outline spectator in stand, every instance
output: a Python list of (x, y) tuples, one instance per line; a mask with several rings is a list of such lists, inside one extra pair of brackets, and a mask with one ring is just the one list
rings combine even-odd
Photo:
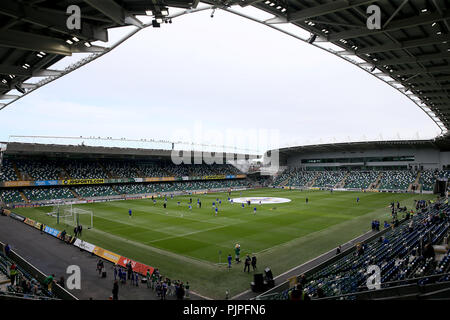
[(53, 274), (49, 276), (44, 280), (44, 284), (47, 285), (47, 288), (51, 293), (52, 289), (52, 288), (54, 280), (55, 275)]
[(318, 299), (326, 297), (322, 288), (320, 286), (316, 291), (317, 298), (320, 298)]
[(63, 288), (65, 288), (65, 280), (63, 276), (61, 276), (57, 283), (57, 284)]
[(17, 273), (17, 268), (15, 264), (16, 263), (12, 263), (10, 267), (10, 280), (11, 286), (14, 286), (17, 275), (18, 271)]
[(310, 300), (309, 296), (305, 293), (301, 284), (297, 284), (293, 290), (289, 292), (290, 298), (290, 300), (295, 301), (305, 301)]
[(4, 248), (4, 252), (5, 256), (9, 256), (9, 254), (11, 250), (11, 248), (9, 244), (7, 243), (5, 247)]
[(423, 256), (425, 259), (432, 258), (434, 262), (435, 256), (435, 252), (433, 246), (429, 243), (427, 243), (424, 248), (423, 255)]
[(336, 250), (336, 255), (340, 254), (342, 249), (341, 246), (342, 245), (339, 245)]
[(299, 279), (299, 283), (303, 288), (307, 283), (307, 279), (305, 274), (302, 274)]

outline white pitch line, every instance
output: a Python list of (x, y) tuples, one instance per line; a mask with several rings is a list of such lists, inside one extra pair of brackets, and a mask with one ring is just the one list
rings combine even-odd
[(236, 224), (225, 225), (204, 229), (187, 233), (174, 236), (171, 236), (145, 242), (145, 244), (151, 243), (159, 241), (168, 240), (170, 239), (182, 237), (199, 233), (213, 230), (223, 228), (234, 225), (238, 224), (239, 223), (234, 223)]

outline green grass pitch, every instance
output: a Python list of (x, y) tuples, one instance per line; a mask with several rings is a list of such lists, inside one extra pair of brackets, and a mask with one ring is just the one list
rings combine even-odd
[[(382, 222), (390, 219), (389, 203), (397, 200), (411, 209), (415, 199), (433, 199), (434, 195), (415, 195), (409, 194), (313, 191), (284, 190), (280, 189), (255, 189), (242, 192), (242, 196), (266, 196), (288, 198), (292, 202), (279, 204), (257, 204), (243, 208), (237, 203), (232, 205), (228, 201), (228, 192), (202, 195), (168, 197), (167, 209), (163, 209), (163, 198), (158, 198), (156, 206), (151, 199), (119, 201), (78, 205), (77, 207), (94, 211), (94, 229), (84, 230), (83, 239), (104, 248), (159, 268), (162, 274), (171, 278), (190, 282), (192, 290), (212, 298), (224, 298), (227, 289), (233, 296), (249, 288), (253, 275), (244, 273), (243, 264), (235, 265), (229, 271), (225, 264), (228, 253), (234, 257), (234, 247), (237, 242), (241, 245), (241, 258), (248, 253), (257, 255), (259, 270), (269, 265), (275, 276), (315, 257), (369, 230), (371, 220), (376, 218)], [(59, 229), (66, 229), (71, 233), (72, 227), (56, 224), (56, 219), (45, 215), (52, 207), (14, 209), (16, 212)], [(218, 215), (213, 214), (212, 202), (221, 198)], [(193, 201), (192, 212), (187, 208), (190, 196)], [(241, 197), (241, 192), (236, 191), (231, 194), (232, 198)], [(202, 201), (202, 209), (196, 208), (197, 197)], [(132, 218), (128, 216), (128, 209), (132, 210)], [(252, 213), (256, 205), (258, 211)], [(309, 203), (304, 203), (307, 196)], [(358, 196), (361, 202), (356, 202)]]

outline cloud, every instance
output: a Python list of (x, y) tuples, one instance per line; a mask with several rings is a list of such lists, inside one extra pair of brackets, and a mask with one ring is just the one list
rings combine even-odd
[[(111, 52), (88, 65), (40, 89), (0, 112), (3, 125), (0, 129), (0, 140), (6, 140), (10, 134), (36, 135), (89, 136), (170, 139), (179, 131), (192, 133), (196, 122), (201, 122), (206, 131), (215, 130), (224, 134), (227, 130), (266, 129), (279, 131), (281, 143), (287, 145), (309, 141), (346, 141), (348, 136), (354, 139), (378, 139), (381, 133), (384, 137), (396, 137), (398, 131), (401, 137), (414, 138), (418, 130), (423, 138), (437, 135), (437, 126), (415, 105), (404, 96), (365, 72), (335, 56), (266, 27), (220, 11), (211, 20), (209, 11), (174, 19), (173, 24), (163, 24), (160, 29), (149, 28), (142, 31)], [(116, 38), (124, 31), (114, 30)]]

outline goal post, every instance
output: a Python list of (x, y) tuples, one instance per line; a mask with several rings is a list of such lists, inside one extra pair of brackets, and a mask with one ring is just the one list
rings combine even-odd
[(52, 211), (45, 213), (49, 216), (56, 218), (57, 222), (58, 225), (62, 222), (67, 223), (66, 221), (68, 216), (72, 216), (72, 204), (70, 204), (58, 203), (52, 207)]
[(57, 224), (64, 224), (68, 226), (76, 226), (81, 225), (89, 229), (93, 228), (93, 211), (74, 207), (73, 208), (72, 204), (58, 204), (53, 207), (51, 212), (49, 212), (46, 214), (57, 219)]

